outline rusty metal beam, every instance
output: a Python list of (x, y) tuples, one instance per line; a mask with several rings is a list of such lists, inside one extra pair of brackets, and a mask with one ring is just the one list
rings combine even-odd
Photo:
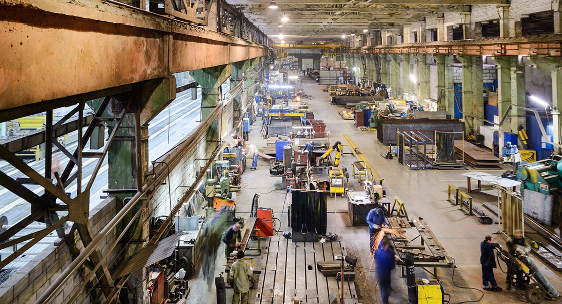
[(54, 0), (26, 0), (20, 1), (0, 0), (0, 28), (13, 29), (0, 32), (0, 53), (5, 55), (0, 57), (0, 110), (29, 105), (43, 101), (57, 99), (168, 76), (172, 73), (195, 70), (268, 55), (268, 50), (263, 46), (231, 36), (207, 30), (184, 22), (126, 6), (93, 0), (84, 0), (79, 3)]
[(0, 234), (0, 243), (5, 241), (35, 221), (36, 221), (42, 218), (46, 211), (46, 209), (42, 209), (40, 210), (38, 209), (32, 212), (32, 213), (9, 228), (5, 231)]
[(397, 54), (428, 54), (432, 55), (436, 54), (451, 55), (504, 55), (515, 56), (519, 55), (530, 56), (562, 56), (562, 34), (554, 34), (550, 35), (543, 35), (524, 38), (493, 39), (464, 41), (434, 42), (414, 44), (408, 44), (388, 46), (380, 46), (369, 48), (354, 48), (346, 49), (345, 52), (352, 53)]

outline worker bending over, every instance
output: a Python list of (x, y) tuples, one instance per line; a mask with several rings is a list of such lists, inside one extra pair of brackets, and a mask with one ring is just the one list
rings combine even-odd
[(247, 261), (243, 260), (244, 256), (244, 252), (240, 250), (237, 253), (237, 260), (233, 264), (230, 271), (229, 276), (229, 280), (234, 290), (232, 304), (239, 304), (241, 299), (241, 304), (248, 304), (248, 295), (250, 286), (250, 282), (253, 278), (253, 272), (250, 265)]
[(241, 238), (240, 227), (240, 223), (238, 222), (228, 228), (223, 237), (222, 240), (226, 245), (225, 251), (225, 255), (226, 259), (228, 259), (230, 255), (235, 249), (237, 247), (240, 245)]
[(375, 202), (375, 208), (371, 209), (367, 215), (366, 220), (369, 226), (370, 238), (370, 246), (371, 254), (375, 254), (374, 253), (376, 249), (375, 244), (374, 245), (376, 236), (381, 230), (382, 226), (386, 224), (386, 220), (385, 216), (384, 211), (380, 206), (378, 202)]
[(251, 144), (247, 146), (247, 151), (246, 153), (247, 157), (252, 158), (252, 165), (250, 169), (252, 170), (256, 170), (258, 161), (259, 154), (259, 150), (257, 148), (254, 144)]
[[(506, 243), (508, 251), (513, 257), (525, 256), (530, 252), (531, 248), (530, 244), (524, 237), (522, 230), (514, 230), (513, 234), (507, 239)], [(507, 290), (510, 290), (512, 286), (511, 286), (514, 280), (514, 275), (518, 269), (517, 264), (515, 263), (510, 263), (508, 266), (508, 271), (506, 280), (507, 286)]]

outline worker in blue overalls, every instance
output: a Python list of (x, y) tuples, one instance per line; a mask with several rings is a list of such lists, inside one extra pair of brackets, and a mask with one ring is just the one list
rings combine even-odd
[(369, 225), (370, 239), (370, 246), (371, 254), (374, 254), (375, 250), (377, 249), (374, 243), (376, 236), (381, 230), (384, 224), (386, 226), (386, 220), (384, 211), (381, 207), (378, 202), (375, 202), (375, 208), (371, 209), (367, 215), (366, 220)]

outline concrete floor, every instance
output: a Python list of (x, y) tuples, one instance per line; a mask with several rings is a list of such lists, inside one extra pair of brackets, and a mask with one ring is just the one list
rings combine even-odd
[[(303, 100), (308, 102), (316, 118), (326, 122), (332, 143), (338, 140), (345, 144), (342, 135), (347, 133), (359, 148), (367, 157), (383, 178), (388, 198), (392, 200), (397, 195), (405, 203), (410, 219), (421, 217), (426, 221), (449, 255), (455, 259), (458, 268), (454, 271), (454, 284), (452, 281), (453, 269), (440, 269), (439, 273), (446, 293), (450, 294), (450, 303), (469, 301), (476, 303), (525, 303), (524, 292), (515, 290), (498, 292), (481, 292), (481, 267), (479, 261), (479, 245), (485, 235), (498, 232), (498, 225), (482, 225), (473, 217), (469, 217), (446, 201), (447, 187), (449, 183), (466, 191), (466, 179), (460, 175), (465, 170), (455, 171), (435, 170), (411, 171), (398, 163), (396, 159), (390, 160), (384, 159), (381, 155), (387, 153), (388, 147), (377, 142), (375, 131), (360, 131), (354, 127), (353, 121), (344, 121), (337, 112), (343, 110), (329, 104), (329, 96), (313, 80), (303, 79), (303, 87), (309, 98)], [(328, 215), (328, 232), (337, 233), (349, 252), (357, 255), (360, 261), (356, 283), (361, 302), (365, 304), (380, 303), (371, 257), (369, 253), (369, 238), (367, 226), (352, 227), (347, 216), (347, 202), (341, 197), (329, 198)], [(257, 192), (261, 193), (260, 206), (272, 208), (275, 216), (282, 222), (280, 231), (287, 230), (287, 208), (284, 204), (285, 192), (281, 184), (281, 178), (269, 177), (269, 167), (266, 161), (260, 160), (257, 170), (244, 173), (242, 181), (242, 191), (237, 194), (236, 214), (242, 216), (250, 210), (252, 196)], [(390, 299), (390, 303), (407, 303), (407, 293), (404, 279), (399, 277), (400, 269), (394, 269), (393, 292)], [(260, 136), (261, 119), (252, 126), (249, 143), (255, 144), (259, 148), (265, 147), (267, 141)], [(536, 260), (549, 280), (558, 291), (562, 291), (562, 277), (560, 273), (554, 273)], [(505, 287), (505, 274), (496, 268), (496, 278), (500, 287)], [(349, 168), (355, 157), (346, 154), (342, 159), (342, 164)], [(483, 203), (485, 199), (489, 198), (488, 202), (496, 202), (494, 197), (481, 195), (474, 203)], [(347, 188), (361, 189), (361, 185), (354, 179), (350, 179)], [(422, 270), (417, 268), (417, 279), (429, 276)], [(497, 235), (497, 241), (505, 246), (504, 237)], [(230, 303), (232, 291), (228, 290), (227, 303)], [(486, 171), (498, 175), (504, 170)], [(469, 286), (477, 289), (461, 288), (456, 286)], [(250, 294), (251, 304), (256, 291)], [(217, 266), (217, 273), (222, 271), (223, 267)], [(256, 258), (256, 268), (261, 265)]]

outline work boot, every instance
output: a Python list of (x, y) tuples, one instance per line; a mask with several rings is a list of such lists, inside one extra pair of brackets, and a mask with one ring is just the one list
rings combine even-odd
[(494, 291), (502, 291), (502, 288), (498, 286), (494, 286), (496, 287), (492, 287), (491, 290)]

